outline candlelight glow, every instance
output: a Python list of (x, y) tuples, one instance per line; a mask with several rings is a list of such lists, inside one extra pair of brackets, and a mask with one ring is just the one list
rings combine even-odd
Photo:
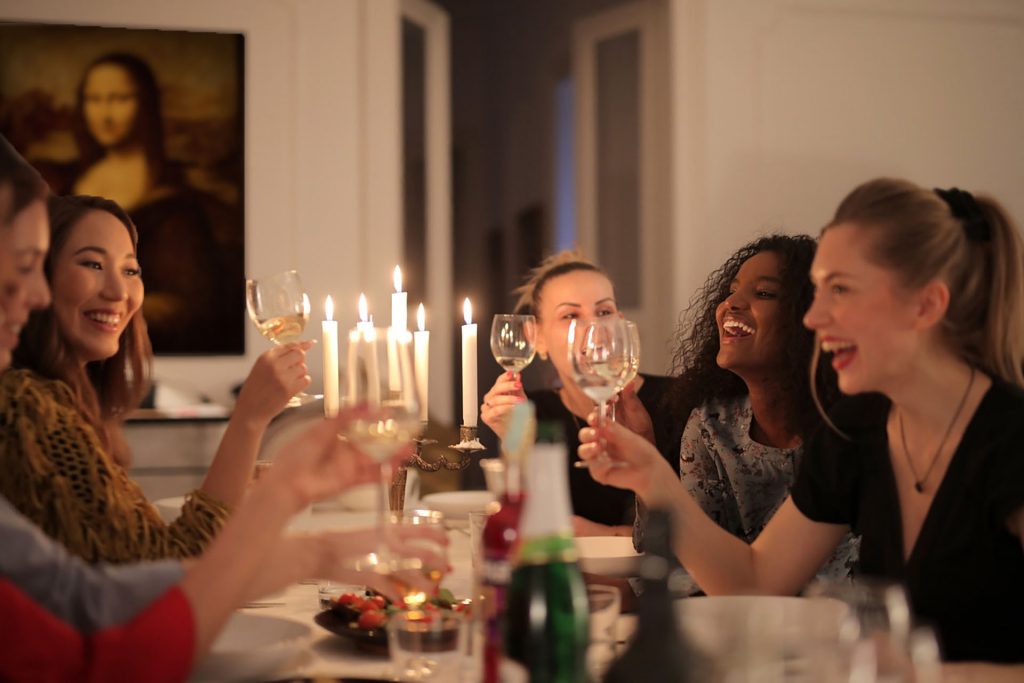
[(393, 280), (395, 292), (402, 292), (402, 274), (399, 266), (396, 265), (393, 275)]
[(464, 313), (464, 319), (466, 324), (468, 325), (472, 323), (472, 307), (470, 301), (467, 297), (464, 301), (463, 309)]
[(307, 294), (303, 292), (303, 314), (304, 318), (308, 319), (310, 313), (311, 307), (309, 298)]
[(334, 310), (334, 306), (332, 298), (329, 294), (325, 301), (325, 308), (326, 318), (329, 322), (333, 320)]
[(417, 315), (417, 323), (419, 332), (425, 331), (425, 309), (423, 304), (421, 303), (418, 308)]
[(361, 293), (359, 298), (358, 305), (358, 310), (360, 322), (368, 322), (368, 306), (367, 301), (365, 295)]

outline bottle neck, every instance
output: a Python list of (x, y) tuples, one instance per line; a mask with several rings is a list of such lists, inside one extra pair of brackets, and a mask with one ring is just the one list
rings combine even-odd
[(547, 538), (567, 537), (572, 543), (572, 526), (568, 484), (566, 448), (564, 443), (537, 443), (530, 457), (526, 475), (526, 497), (520, 522), (520, 537), (526, 542)]
[(522, 469), (517, 459), (513, 458), (506, 458), (505, 481), (505, 494), (508, 499), (512, 500), (516, 500), (521, 497), (523, 485), (522, 478)]

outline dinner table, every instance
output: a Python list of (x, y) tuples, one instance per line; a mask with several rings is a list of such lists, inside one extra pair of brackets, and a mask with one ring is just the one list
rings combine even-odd
[[(256, 615), (289, 620), (309, 627), (309, 636), (298, 639), (300, 650), (281, 667), (254, 677), (251, 669), (240, 665), (238, 679), (222, 665), (214, 672), (204, 675), (202, 662), (196, 669), (195, 680), (262, 680), (281, 681), (297, 679), (362, 679), (397, 680), (391, 661), (386, 654), (369, 653), (359, 648), (353, 639), (335, 634), (313, 621), (325, 608), (321, 606), (318, 584), (311, 582), (293, 584), (279, 592), (248, 604), (237, 611), (241, 614)], [(446, 521), (450, 570), (441, 581), (441, 587), (449, 590), (458, 599), (473, 598), (474, 583), (468, 523), (460, 518)], [(291, 522), (290, 531), (307, 532), (369, 528), (376, 523), (376, 513), (328, 508), (310, 510), (298, 516)], [(469, 683), (479, 680), (480, 647), (472, 647), (475, 657), (467, 656), (463, 663), (462, 681)], [(620, 616), (622, 640), (631, 633), (635, 619), (632, 615)], [(245, 642), (235, 643), (233, 655), (241, 658), (246, 656)], [(480, 630), (470, 625), (470, 642), (481, 639)], [(259, 647), (254, 643), (251, 649)]]

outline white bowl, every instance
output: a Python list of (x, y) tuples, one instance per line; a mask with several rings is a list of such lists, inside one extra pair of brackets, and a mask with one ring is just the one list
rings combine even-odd
[(754, 646), (778, 652), (798, 653), (817, 644), (838, 642), (841, 627), (848, 610), (846, 603), (828, 598), (808, 598), (773, 596), (715, 596), (690, 598), (676, 601), (675, 605), (680, 624), (691, 641), (714, 659), (727, 659)]
[(593, 536), (591, 537), (577, 537), (575, 541), (579, 556), (579, 560), (582, 571), (589, 573), (607, 576), (627, 577), (636, 575), (639, 569), (639, 563), (642, 555), (636, 552), (633, 546), (632, 538), (620, 536)]
[(489, 491), (451, 491), (429, 494), (423, 497), (420, 502), (421, 507), (442, 512), (447, 520), (462, 521), (468, 522), (468, 516), (470, 512), (485, 511), (489, 505), (496, 500), (496, 496)]
[(193, 669), (191, 681), (224, 681), (265, 680), (295, 659), (308, 644), (312, 632), (310, 626), (285, 618), (236, 612), (227, 623), (205, 658)]

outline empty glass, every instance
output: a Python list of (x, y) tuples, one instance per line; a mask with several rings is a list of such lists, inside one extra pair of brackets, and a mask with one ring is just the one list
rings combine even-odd
[(505, 370), (518, 374), (533, 360), (535, 353), (536, 327), (536, 321), (533, 315), (498, 314), (493, 317), (490, 341), (492, 352), (496, 360)]

